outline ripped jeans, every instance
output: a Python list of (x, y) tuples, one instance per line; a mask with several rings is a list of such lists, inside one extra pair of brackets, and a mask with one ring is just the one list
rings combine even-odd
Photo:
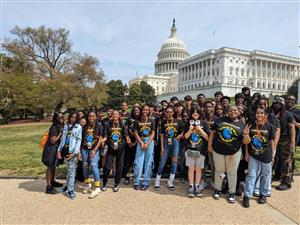
[(100, 176), (99, 163), (100, 155), (99, 151), (96, 151), (94, 158), (92, 159), (89, 158), (89, 154), (90, 150), (84, 149), (82, 149), (81, 154), (82, 155), (83, 171), (84, 178), (86, 182), (86, 183), (90, 183), (86, 181), (89, 180), (89, 175), (90, 167), (91, 167), (95, 183), (95, 186), (100, 186)]
[[(134, 164), (134, 185), (140, 185), (141, 183), (141, 178), (144, 167), (144, 176), (143, 185), (149, 186), (151, 178), (153, 166), (154, 145), (154, 140), (153, 142), (152, 140), (147, 149), (142, 149), (139, 143), (138, 142), (137, 147), (136, 154)], [(145, 138), (144, 143), (146, 143), (149, 139), (149, 137)]]

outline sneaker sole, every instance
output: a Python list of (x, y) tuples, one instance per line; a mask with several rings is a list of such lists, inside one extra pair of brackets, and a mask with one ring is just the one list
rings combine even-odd
[(195, 196), (196, 195), (188, 194), (189, 199), (190, 198), (194, 198)]

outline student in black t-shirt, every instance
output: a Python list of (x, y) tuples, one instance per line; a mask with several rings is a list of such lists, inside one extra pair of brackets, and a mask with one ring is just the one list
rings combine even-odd
[[(207, 184), (206, 180), (205, 182), (206, 174), (206, 168), (208, 165), (209, 164), (210, 165), (212, 182), (211, 181), (211, 186), (214, 187), (214, 177), (215, 169), (212, 154), (208, 153), (205, 156), (205, 163), (204, 168), (202, 172), (202, 176), (201, 180), (200, 189), (202, 191), (206, 188)], [(210, 130), (214, 123), (218, 118), (218, 117), (214, 115), (214, 109), (212, 101), (206, 101), (204, 104), (204, 112), (202, 116), (203, 119), (206, 123), (210, 132)]]
[(235, 197), (237, 178), (237, 171), (241, 156), (241, 144), (247, 144), (250, 142), (249, 131), (249, 127), (244, 125), (238, 118), (239, 113), (236, 106), (230, 106), (228, 109), (228, 117), (221, 118), (215, 122), (212, 128), (209, 136), (208, 147), (208, 151), (212, 153), (214, 161), (215, 167), (215, 191), (214, 198), (219, 199), (221, 193), (222, 181), (225, 176), (225, 172), (227, 173), (229, 189), (229, 197), (228, 199), (229, 203), (235, 203)]
[(90, 173), (90, 167), (93, 174), (95, 185), (95, 189), (88, 198), (95, 198), (100, 192), (100, 172), (99, 168), (100, 152), (99, 150), (102, 144), (101, 139), (101, 135), (103, 131), (101, 129), (98, 125), (97, 121), (96, 112), (90, 111), (88, 114), (88, 119), (87, 126), (83, 127), (82, 134), (83, 135), (82, 142), (81, 152), (80, 157), (82, 158), (83, 168), (83, 172), (86, 186), (84, 187), (83, 192), (85, 194), (91, 191), (92, 186), (91, 181), (89, 177)]
[(102, 190), (106, 191), (107, 187), (108, 176), (113, 164), (114, 159), (116, 159), (116, 164), (115, 183), (113, 189), (114, 193), (119, 191), (119, 184), (120, 184), (123, 167), (125, 150), (125, 146), (129, 140), (126, 125), (122, 123), (119, 111), (113, 111), (112, 116), (112, 121), (105, 125), (104, 138), (106, 141), (108, 148), (105, 165), (103, 173), (103, 183)]
[(254, 191), (255, 185), (256, 180), (259, 172), (260, 176), (259, 175), (260, 182), (258, 203), (263, 204), (267, 202), (266, 198), (268, 194), (269, 185), (271, 180), (272, 172), (272, 162), (275, 156), (274, 140), (275, 136), (275, 127), (267, 122), (267, 112), (262, 109), (258, 108), (255, 115), (257, 119), (249, 125), (251, 126), (249, 137), (250, 135), (251, 141), (249, 144), (245, 146), (245, 158), (248, 163), (248, 174), (246, 178), (245, 188), (243, 202), (243, 206), (247, 208), (250, 206), (249, 201), (249, 197), (251, 197)]
[(63, 185), (59, 183), (54, 180), (55, 176), (56, 162), (56, 157), (57, 151), (63, 131), (64, 117), (61, 113), (54, 113), (52, 121), (52, 125), (49, 130), (49, 137), (44, 148), (42, 157), (42, 161), (47, 167), (46, 178), (47, 182), (46, 193), (49, 194), (55, 194), (59, 192), (54, 188), (57, 187), (62, 187)]
[(188, 194), (189, 197), (195, 197), (193, 196), (202, 197), (202, 191), (200, 188), (201, 175), (201, 171), (204, 167), (205, 156), (207, 155), (207, 144), (209, 129), (207, 124), (204, 120), (200, 120), (201, 110), (197, 107), (191, 109), (191, 115), (189, 120), (186, 124), (184, 132), (186, 153), (186, 166), (188, 166), (189, 187)]
[(179, 141), (183, 134), (184, 122), (183, 124), (182, 120), (174, 119), (174, 109), (172, 106), (168, 106), (166, 110), (167, 118), (161, 122), (160, 137), (161, 143), (161, 157), (155, 183), (155, 187), (156, 189), (160, 188), (160, 183), (161, 175), (164, 169), (166, 163), (170, 155), (172, 156), (171, 161), (172, 161), (171, 168), (170, 176), (168, 182), (168, 188), (173, 191), (175, 188), (173, 183), (175, 176), (177, 168), (177, 159), (179, 151)]
[(277, 116), (280, 122), (280, 138), (277, 146), (276, 159), (274, 164), (275, 170), (275, 176), (280, 176), (281, 181), (280, 185), (276, 186), (276, 190), (282, 191), (291, 188), (291, 162), (292, 164), (291, 158), (294, 153), (295, 143), (295, 122), (294, 118), (291, 113), (285, 110), (285, 99), (282, 97), (276, 97), (273, 102), (271, 109), (275, 116)]
[[(134, 189), (139, 191), (142, 182), (141, 190), (147, 190), (149, 186), (152, 172), (153, 162), (153, 157), (154, 143), (153, 141), (155, 133), (155, 122), (149, 118), (150, 114), (149, 106), (147, 105), (142, 106), (141, 119), (135, 122), (134, 131), (137, 142), (137, 146), (135, 159), (134, 166)], [(143, 183), (141, 180), (142, 172), (144, 167), (144, 176)]]
[(139, 120), (141, 111), (141, 109), (139, 106), (135, 106), (132, 108), (131, 115), (127, 120), (126, 122), (126, 126), (128, 130), (128, 134), (130, 142), (128, 143), (129, 147), (129, 151), (125, 152), (124, 160), (123, 177), (125, 178), (124, 183), (126, 185), (128, 185), (130, 181), (130, 176), (129, 178), (128, 173), (130, 169), (130, 167), (133, 167), (133, 163), (135, 158), (136, 150), (136, 143), (137, 145), (136, 139), (134, 133), (134, 125), (135, 121)]
[[(296, 100), (295, 96), (291, 95), (288, 95), (285, 100), (286, 104), (286, 108), (293, 116), (295, 120), (293, 121), (295, 121), (294, 126), (295, 124), (296, 135), (295, 146), (300, 146), (300, 136), (299, 132), (300, 124), (300, 109), (296, 108), (295, 102), (296, 104)], [(291, 180), (294, 181), (293, 176), (295, 168), (295, 154), (293, 154), (292, 157), (292, 166), (291, 170), (292, 174), (291, 176)], [(296, 147), (295, 150), (296, 152)]]

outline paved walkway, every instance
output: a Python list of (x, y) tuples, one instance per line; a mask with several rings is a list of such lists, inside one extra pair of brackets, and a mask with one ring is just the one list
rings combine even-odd
[[(101, 194), (96, 198), (92, 200), (88, 199), (88, 195), (77, 193), (77, 200), (70, 200), (62, 194), (54, 195), (47, 195), (44, 193), (45, 185), (45, 180), (32, 180), (0, 179), (1, 197), (1, 224), (117, 224), (300, 224), (299, 214), (300, 208), (300, 177), (296, 177), (296, 180), (291, 190), (284, 192), (273, 190), (272, 197), (268, 199), (268, 203), (264, 205), (259, 205), (253, 200), (250, 201), (251, 207), (245, 210), (241, 205), (241, 199), (235, 204), (228, 204), (224, 198), (217, 201), (211, 198), (211, 190), (205, 190), (204, 197), (191, 199), (186, 197), (186, 191), (187, 185), (176, 183), (177, 187), (174, 192), (170, 192), (163, 186), (160, 191), (156, 191), (152, 188), (145, 192), (139, 191), (135, 191), (130, 187), (122, 186), (119, 193), (113, 193), (111, 189)], [(162, 185), (166, 186), (166, 181), (162, 181)]]

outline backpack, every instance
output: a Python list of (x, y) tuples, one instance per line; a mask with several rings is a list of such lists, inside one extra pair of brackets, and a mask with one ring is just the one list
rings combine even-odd
[(40, 142), (39, 146), (41, 149), (45, 149), (44, 148), (48, 140), (49, 136), (49, 131), (46, 131), (42, 137)]

